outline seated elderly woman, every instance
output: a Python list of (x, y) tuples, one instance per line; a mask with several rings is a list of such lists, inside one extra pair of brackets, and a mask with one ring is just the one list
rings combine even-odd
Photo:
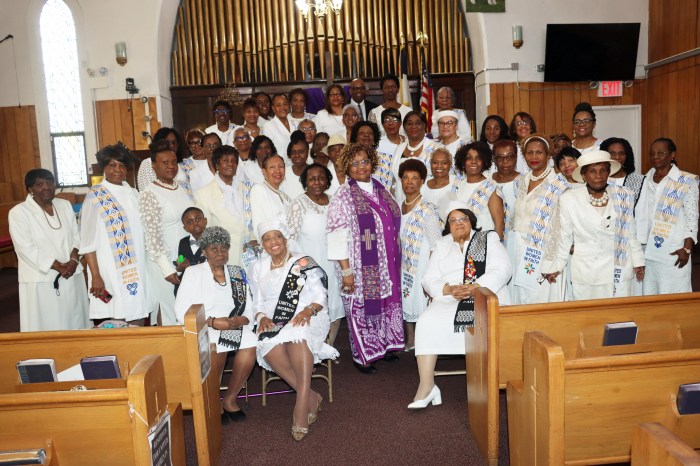
[(241, 266), (227, 265), (231, 239), (229, 233), (221, 227), (216, 226), (206, 228), (200, 238), (200, 245), (207, 262), (188, 267), (183, 276), (174, 306), (178, 322), (183, 324), (185, 314), (193, 304), (203, 304), (207, 318), (209, 341), (217, 345), (219, 377), (221, 379), (229, 351), (236, 351), (233, 368), (222, 403), (222, 422), (245, 420), (245, 413), (237, 406), (237, 395), (250, 374), (255, 363), (255, 351), (257, 339), (253, 330), (253, 305), (246, 275)]
[(327, 358), (337, 359), (338, 352), (324, 342), (329, 330), (330, 321), (327, 309), (327, 275), (311, 257), (289, 252), (287, 242), (290, 234), (285, 224), (277, 219), (263, 221), (257, 228), (266, 254), (251, 266), (250, 282), (254, 301), (255, 318), (258, 325), (258, 342), (257, 359), (261, 367), (275, 372), (296, 391), (296, 401), (293, 414), (292, 437), (300, 442), (309, 431), (309, 425), (316, 421), (321, 407), (322, 396), (310, 388), (313, 365)]
[(469, 210), (464, 202), (452, 201), (443, 212), (446, 218), (446, 227), (431, 257), (423, 279), (423, 287), (433, 300), (416, 323), (415, 347), (420, 383), (413, 402), (408, 405), (408, 409), (422, 409), (429, 404), (438, 405), (442, 403), (440, 389), (434, 384), (434, 372), (437, 356), (441, 354), (465, 354), (464, 330), (474, 325), (474, 303), (473, 294), (476, 288), (486, 287), (497, 294), (500, 304), (509, 304), (509, 294), (506, 286), (512, 274), (512, 268), (506, 251), (497, 234), (477, 228), (476, 216)]

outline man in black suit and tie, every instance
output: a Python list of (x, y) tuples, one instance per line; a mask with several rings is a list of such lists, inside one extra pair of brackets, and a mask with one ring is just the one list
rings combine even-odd
[(370, 111), (379, 105), (365, 99), (366, 93), (366, 86), (363, 80), (358, 77), (351, 82), (350, 87), (351, 103), (357, 107), (361, 120), (367, 120)]

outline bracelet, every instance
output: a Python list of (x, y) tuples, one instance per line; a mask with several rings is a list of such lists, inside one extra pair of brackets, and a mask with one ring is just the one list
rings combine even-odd
[(80, 264), (80, 261), (77, 259), (73, 257), (72, 258), (71, 256), (70, 261), (74, 261), (78, 264)]
[(344, 277), (348, 277), (354, 275), (354, 272), (352, 268), (349, 268), (345, 269), (341, 269), (341, 276)]
[(262, 312), (258, 312), (255, 317), (256, 322), (259, 326), (262, 319), (262, 318), (266, 317), (266, 314)]
[(304, 307), (306, 308), (304, 309), (308, 308), (312, 310), (313, 317), (314, 316), (316, 316), (319, 311), (319, 310), (315, 308), (315, 307), (311, 305), (308, 305)]
[(207, 325), (213, 329), (215, 329), (216, 330), (214, 326), (213, 325), (214, 321), (214, 317), (209, 317), (207, 320)]

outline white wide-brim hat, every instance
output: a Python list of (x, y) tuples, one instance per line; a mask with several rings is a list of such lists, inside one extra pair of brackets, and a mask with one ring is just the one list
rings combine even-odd
[(345, 136), (341, 134), (334, 134), (329, 137), (329, 139), (327, 144), (321, 151), (321, 152), (328, 156), (328, 148), (335, 145), (346, 145), (347, 143)]
[(608, 152), (600, 150), (595, 151), (587, 152), (577, 159), (577, 166), (572, 175), (573, 179), (581, 183), (586, 183), (581, 174), (581, 169), (585, 166), (605, 162), (610, 163), (611, 170), (609, 175), (613, 175), (621, 169), (621, 163), (611, 159), (611, 155)]

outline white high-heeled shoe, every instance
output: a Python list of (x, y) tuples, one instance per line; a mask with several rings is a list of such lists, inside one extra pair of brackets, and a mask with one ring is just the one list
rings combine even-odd
[(410, 409), (421, 409), (426, 408), (430, 404), (435, 405), (433, 406), (441, 405), (442, 402), (440, 389), (435, 384), (427, 396), (427, 397), (421, 400), (417, 400), (409, 404), (408, 407)]

